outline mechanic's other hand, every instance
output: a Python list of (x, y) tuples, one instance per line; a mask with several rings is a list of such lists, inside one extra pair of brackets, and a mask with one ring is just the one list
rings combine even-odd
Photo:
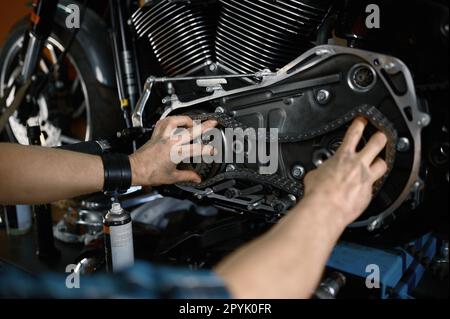
[[(194, 122), (189, 116), (173, 116), (160, 121), (156, 125), (151, 139), (142, 147), (130, 156), (130, 160), (133, 174), (133, 185), (146, 186), (151, 186), (168, 185), (183, 182), (192, 182), (201, 183), (201, 178), (196, 172), (188, 170), (177, 170), (177, 164), (171, 159), (171, 151), (199, 137), (199, 135), (216, 126), (217, 121), (207, 121), (201, 124), (201, 131), (193, 129)], [(198, 147), (191, 147), (186, 157), (194, 157), (206, 155), (213, 155), (214, 151), (213, 147), (207, 145)], [(186, 128), (184, 135), (176, 135), (177, 128)]]
[(363, 118), (356, 118), (349, 128), (345, 136), (343, 143), (334, 156), (325, 161), (319, 168), (309, 173), (305, 178), (305, 197), (314, 198), (325, 205), (330, 204), (332, 208), (336, 213), (337, 219), (342, 222), (342, 227), (345, 227), (359, 217), (368, 206), (372, 198), (373, 184), (385, 174), (387, 170), (387, 165), (385, 161), (377, 156), (385, 148), (387, 141), (385, 134), (378, 132), (374, 134), (362, 150), (358, 152), (356, 149), (363, 135), (364, 130), (367, 124), (367, 120)]

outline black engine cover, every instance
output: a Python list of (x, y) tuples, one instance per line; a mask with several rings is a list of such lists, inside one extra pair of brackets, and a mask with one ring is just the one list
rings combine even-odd
[[(364, 143), (376, 130), (381, 130), (388, 135), (388, 145), (383, 155), (388, 162), (389, 172), (378, 184), (376, 197), (361, 218), (350, 227), (367, 227), (372, 230), (381, 226), (411, 195), (420, 181), (418, 174), (420, 163), (420, 131), (429, 121), (429, 116), (419, 110), (412, 79), (407, 67), (398, 59), (370, 52), (335, 46), (320, 46), (309, 51), (273, 75), (268, 75), (258, 84), (234, 90), (218, 92), (211, 96), (188, 102), (178, 102), (165, 113), (192, 113), (194, 109), (212, 110), (220, 106), (223, 111), (244, 127), (261, 128), (277, 128), (279, 132), (279, 159), (276, 186), (266, 187), (261, 192), (265, 197), (253, 206), (248, 204), (244, 210), (263, 210), (264, 205), (274, 207), (273, 198), (282, 199), (289, 195), (302, 196), (301, 190), (295, 194), (295, 187), (289, 187), (296, 184), (301, 186), (304, 175), (314, 169), (335, 152), (341, 142), (347, 126), (356, 116), (365, 116), (371, 124), (365, 133)], [(217, 202), (223, 200), (227, 206), (239, 204), (237, 198), (230, 199), (223, 195), (225, 190), (214, 191), (214, 185), (230, 179), (246, 180), (245, 175), (239, 177), (237, 173), (225, 172), (223, 167), (214, 171), (203, 184), (194, 187), (197, 195), (212, 198)], [(235, 163), (234, 168), (258, 172), (258, 165)], [(266, 186), (272, 181), (256, 178), (250, 174), (247, 178), (251, 185), (260, 184)], [(299, 166), (304, 171), (298, 175)]]

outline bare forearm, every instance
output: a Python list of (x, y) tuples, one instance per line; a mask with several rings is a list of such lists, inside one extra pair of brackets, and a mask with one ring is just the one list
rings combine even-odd
[(85, 194), (101, 191), (103, 187), (103, 165), (100, 157), (73, 152), (37, 147), (0, 143), (0, 203), (7, 204), (31, 204), (51, 202), (57, 200), (71, 198)]
[[(62, 199), (72, 198), (81, 195), (101, 191), (104, 183), (104, 172), (103, 163), (100, 157), (73, 152), (37, 147), (0, 143), (0, 204), (27, 204), (44, 203)], [(172, 135), (177, 127), (193, 128), (193, 120), (186, 116), (175, 116), (159, 121), (151, 139), (135, 153), (129, 156), (133, 186), (155, 186), (172, 184), (182, 182), (200, 182), (201, 178), (196, 172), (188, 170), (182, 171), (177, 169), (177, 164), (173, 162), (170, 155), (173, 147), (177, 147), (177, 142)], [(206, 146), (192, 152), (188, 156), (195, 157), (204, 154), (211, 155), (211, 150)], [(216, 125), (216, 121), (207, 121), (202, 124), (201, 132), (205, 132)], [(193, 136), (188, 135), (192, 141)]]
[(216, 270), (224, 279), (233, 295), (238, 298), (309, 298), (319, 283), (324, 267), (332, 249), (344, 228), (338, 220), (331, 221), (335, 212), (313, 199), (311, 200), (305, 198), (305, 201), (292, 210), (281, 222), (265, 235), (239, 250), (218, 266)]

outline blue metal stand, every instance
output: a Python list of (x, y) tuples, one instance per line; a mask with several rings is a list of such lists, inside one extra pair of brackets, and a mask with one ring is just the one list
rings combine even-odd
[(410, 252), (403, 248), (383, 249), (344, 242), (339, 243), (335, 248), (327, 264), (327, 266), (341, 272), (359, 277), (365, 282), (368, 277), (372, 273), (374, 268), (379, 269), (379, 284), (380, 298), (384, 299), (393, 298), (409, 299), (411, 292), (419, 283), (425, 271), (425, 266), (421, 263), (427, 258), (431, 261), (435, 256), (437, 249), (437, 239), (430, 234), (428, 234), (408, 245), (416, 252), (413, 256)]

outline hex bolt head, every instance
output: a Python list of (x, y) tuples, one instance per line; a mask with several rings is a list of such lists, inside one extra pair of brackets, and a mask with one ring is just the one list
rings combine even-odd
[(303, 166), (299, 165), (294, 165), (291, 171), (292, 176), (296, 179), (299, 180), (304, 177), (305, 173), (305, 168)]
[(397, 151), (404, 153), (409, 151), (411, 147), (411, 144), (408, 138), (404, 137), (403, 137), (399, 139), (397, 143)]
[(419, 120), (418, 121), (418, 126), (422, 127), (426, 127), (430, 124), (431, 120), (431, 117), (427, 114), (422, 114)]
[(225, 109), (222, 107), (218, 107), (215, 109), (215, 113), (225, 113)]
[(329, 91), (325, 89), (322, 89), (318, 91), (316, 95), (316, 100), (319, 104), (323, 105), (327, 104), (330, 100), (331, 99), (331, 95), (330, 91)]
[(215, 72), (217, 69), (217, 65), (215, 63), (211, 63), (209, 66), (209, 69), (211, 72)]

